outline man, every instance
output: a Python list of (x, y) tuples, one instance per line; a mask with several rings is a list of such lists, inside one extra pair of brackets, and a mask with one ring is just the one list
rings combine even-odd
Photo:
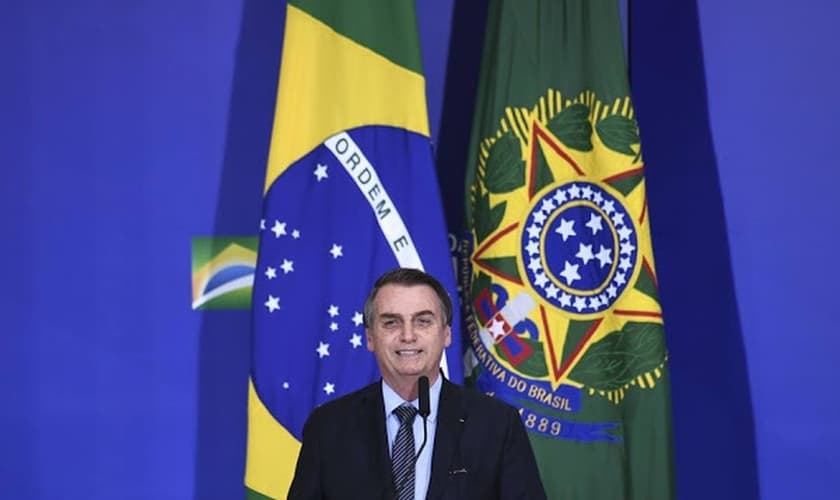
[[(411, 269), (395, 269), (379, 278), (367, 298), (364, 307), (367, 347), (376, 357), (382, 380), (314, 410), (304, 427), (303, 440), (289, 499), (482, 499), (544, 499), (545, 495), (532, 450), (518, 412), (502, 402), (456, 385), (444, 379), (439, 369), (442, 354), (451, 341), (452, 302), (442, 285), (427, 273)], [(429, 377), (429, 414), (427, 418), (418, 416), (418, 378)]]

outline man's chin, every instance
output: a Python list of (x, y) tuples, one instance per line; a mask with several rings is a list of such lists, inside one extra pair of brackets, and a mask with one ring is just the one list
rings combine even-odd
[(405, 367), (398, 370), (397, 373), (402, 377), (411, 378), (415, 378), (425, 374), (426, 371), (424, 367)]

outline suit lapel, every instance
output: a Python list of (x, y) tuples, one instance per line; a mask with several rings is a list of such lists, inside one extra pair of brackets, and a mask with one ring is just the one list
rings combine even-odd
[[(383, 498), (395, 498), (395, 490), (393, 485), (389, 454), (387, 448), (387, 437), (385, 424), (384, 405), (381, 388), (381, 382), (377, 382), (367, 388), (361, 398), (359, 416), (360, 435), (363, 441), (360, 445), (363, 449), (372, 449), (372, 464), (371, 474), (373, 478), (372, 489), (376, 494), (381, 494)], [(359, 454), (364, 457), (367, 454)]]
[(463, 416), (461, 397), (458, 388), (444, 378), (439, 404), (430, 481), (427, 495), (427, 499), (434, 499), (439, 498), (448, 481), (449, 472), (454, 462), (458, 456), (463, 422), (461, 420)]

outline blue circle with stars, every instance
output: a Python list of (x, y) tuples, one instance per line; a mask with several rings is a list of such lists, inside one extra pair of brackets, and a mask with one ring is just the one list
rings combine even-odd
[(619, 200), (597, 184), (588, 182), (572, 182), (551, 189), (538, 199), (525, 220), (521, 241), (521, 254), (528, 282), (535, 291), (548, 302), (565, 311), (577, 314), (594, 314), (608, 310), (627, 287), (637, 261), (638, 251), (637, 233), (631, 215)]

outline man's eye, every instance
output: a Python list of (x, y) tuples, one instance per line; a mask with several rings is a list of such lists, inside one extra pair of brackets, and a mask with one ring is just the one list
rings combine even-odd
[(388, 319), (383, 321), (383, 327), (388, 328), (393, 328), (397, 326), (398, 325), (398, 321), (394, 319)]
[(419, 318), (416, 320), (416, 324), (421, 327), (427, 327), (432, 326), (433, 322), (431, 318)]

